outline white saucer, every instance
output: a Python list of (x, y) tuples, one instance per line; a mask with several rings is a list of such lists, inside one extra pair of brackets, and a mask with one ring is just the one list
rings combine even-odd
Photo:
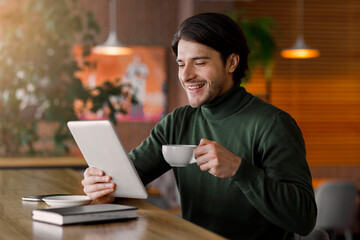
[(52, 207), (62, 207), (77, 206), (89, 204), (91, 201), (88, 196), (82, 195), (66, 195), (62, 196), (56, 196), (46, 197), (42, 199), (48, 205)]

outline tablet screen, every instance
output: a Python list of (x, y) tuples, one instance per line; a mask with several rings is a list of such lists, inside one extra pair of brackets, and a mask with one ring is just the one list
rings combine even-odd
[(100, 120), (98, 121), (72, 121), (68, 122), (68, 126), (83, 156), (90, 167), (94, 167), (103, 170), (105, 174), (112, 177), (112, 181), (116, 183), (116, 191), (108, 195), (118, 197), (135, 198), (146, 199), (148, 195), (144, 186), (136, 171), (134, 166), (122, 144), (111, 122), (107, 120)]

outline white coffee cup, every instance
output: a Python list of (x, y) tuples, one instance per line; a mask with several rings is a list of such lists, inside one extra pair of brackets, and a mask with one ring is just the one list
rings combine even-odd
[(162, 152), (165, 159), (167, 163), (174, 167), (183, 167), (187, 166), (192, 163), (196, 163), (196, 160), (194, 155), (194, 151), (197, 146), (195, 145), (162, 145)]

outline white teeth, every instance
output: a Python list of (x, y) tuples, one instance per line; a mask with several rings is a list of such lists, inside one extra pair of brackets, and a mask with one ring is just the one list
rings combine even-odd
[(193, 86), (195, 85), (191, 86), (188, 86), (188, 90), (189, 88), (190, 90), (202, 88), (205, 84), (200, 84), (202, 85), (197, 85)]

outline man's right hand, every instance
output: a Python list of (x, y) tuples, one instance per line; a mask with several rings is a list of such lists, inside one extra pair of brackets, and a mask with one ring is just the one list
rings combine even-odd
[(110, 176), (106, 176), (104, 172), (101, 170), (94, 168), (90, 167), (85, 170), (84, 174), (84, 178), (81, 183), (84, 187), (84, 193), (92, 200), (101, 203), (109, 203), (113, 202), (115, 198), (107, 195), (115, 191), (115, 183), (111, 182), (111, 178)]

